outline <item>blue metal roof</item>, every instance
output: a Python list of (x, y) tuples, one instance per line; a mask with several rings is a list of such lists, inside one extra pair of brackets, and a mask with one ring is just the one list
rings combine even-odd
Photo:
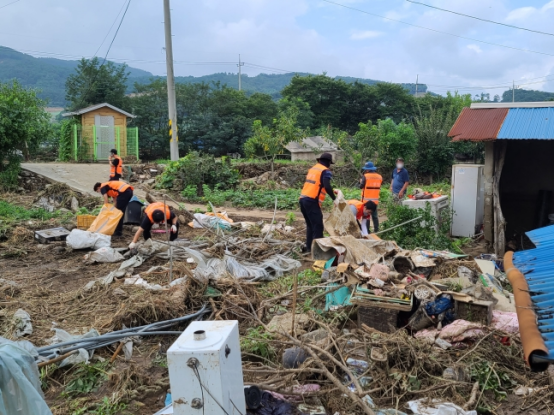
[(497, 139), (533, 139), (554, 140), (554, 107), (546, 108), (511, 108), (506, 117), (498, 134)]

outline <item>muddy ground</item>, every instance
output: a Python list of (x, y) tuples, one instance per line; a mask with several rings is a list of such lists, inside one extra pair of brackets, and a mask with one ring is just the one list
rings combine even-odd
[[(87, 282), (106, 275), (117, 266), (113, 264), (84, 264), (83, 257), (86, 251), (71, 251), (61, 242), (38, 244), (33, 237), (34, 230), (60, 225), (56, 222), (30, 221), (13, 228), (7, 240), (0, 241), (1, 278), (16, 282), (19, 287), (0, 292), (0, 336), (13, 337), (11, 318), (16, 310), (24, 308), (31, 316), (34, 333), (26, 338), (37, 346), (47, 345), (54, 334), (52, 327), (61, 328), (73, 334), (83, 334), (94, 327), (102, 334), (124, 327), (137, 326), (193, 313), (206, 303), (213, 309), (209, 319), (238, 319), (243, 340), (252, 338), (251, 329), (269, 322), (273, 316), (291, 311), (291, 278), (286, 278), (270, 283), (240, 284), (227, 280), (211, 285), (224, 295), (214, 298), (206, 298), (206, 286), (189, 279), (186, 285), (157, 293), (124, 285), (123, 279), (87, 292), (83, 290)], [(358, 329), (354, 307), (327, 314), (313, 314), (313, 310), (323, 305), (322, 288), (315, 288), (299, 298), (300, 311), (310, 316), (303, 329), (329, 328), (329, 333), (335, 333), (338, 350), (337, 359), (350, 353), (343, 334), (356, 334), (366, 347), (376, 342), (389, 351), (388, 367), (372, 374), (375, 379), (369, 389), (378, 406), (405, 411), (406, 400), (425, 397), (442, 397), (462, 405), (468, 400), (473, 383), (442, 380), (444, 367), (469, 353), (467, 363), (495, 362), (496, 371), (507, 376), (513, 383), (535, 388), (535, 393), (525, 397), (515, 396), (511, 390), (505, 399), (491, 389), (480, 393), (481, 411), (499, 414), (551, 414), (554, 409), (551, 399), (553, 392), (546, 374), (533, 374), (524, 365), (517, 337), (505, 348), (494, 335), (480, 344), (446, 352), (419, 343), (402, 330), (395, 335), (364, 333)], [(54, 414), (152, 414), (163, 408), (169, 382), (165, 352), (177, 337), (145, 337), (140, 344), (135, 345), (132, 360), (126, 361), (121, 353), (110, 363), (117, 345), (97, 350), (89, 366), (59, 367), (51, 365), (41, 369), (41, 381), (47, 402)], [(296, 383), (320, 383), (325, 393), (315, 398), (331, 413), (364, 413), (361, 409), (333, 385), (317, 367), (306, 374), (281, 369), (280, 355), (287, 344), (280, 338), (261, 341), (253, 338), (258, 345), (272, 349), (267, 356), (261, 350), (243, 355), (245, 381), (271, 385), (276, 392)], [(214, 243), (214, 237), (205, 231), (182, 226), (180, 238)], [(0, 198), (29, 208), (37, 197), (36, 191), (23, 195), (0, 195)], [(273, 235), (274, 239), (303, 240), (303, 221), (295, 221), (296, 235)], [(173, 278), (190, 277), (190, 266), (185, 262), (175, 262)], [(139, 275), (154, 266), (167, 264), (166, 260), (151, 258), (132, 272)], [(132, 227), (126, 225), (123, 239), (114, 241), (113, 247), (124, 247), (132, 240)], [(169, 277), (167, 271), (148, 276), (149, 283), (167, 284)], [(234, 221), (259, 221), (251, 212), (243, 217), (233, 216)], [(298, 286), (310, 288), (320, 281), (306, 278)], [(260, 236), (259, 227), (242, 234), (244, 238)], [(77, 379), (91, 383), (90, 388), (75, 389)], [(302, 270), (310, 269), (312, 262), (302, 259)], [(467, 248), (472, 254), (481, 250), (477, 245)], [(263, 250), (253, 249), (257, 256), (264, 257)], [(67, 221), (61, 224), (71, 229), (73, 223)]]

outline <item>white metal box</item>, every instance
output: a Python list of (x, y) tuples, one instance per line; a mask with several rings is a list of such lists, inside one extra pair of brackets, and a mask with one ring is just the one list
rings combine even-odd
[(481, 232), (484, 221), (484, 166), (472, 164), (458, 164), (453, 166), (452, 173), (452, 186), (451, 195), (453, 215), (451, 230), (452, 236), (463, 237), (472, 237)]
[(238, 321), (197, 321), (191, 323), (184, 332), (167, 351), (167, 355), (174, 415), (197, 415), (246, 414), (240, 345), (238, 326)]
[[(449, 202), (447, 196), (440, 196), (440, 197), (422, 200), (418, 200), (406, 199), (402, 201), (402, 204), (412, 209), (426, 209), (428, 203), (431, 207), (431, 213), (436, 220), (435, 225), (435, 229), (438, 234), (440, 224), (443, 218), (447, 218), (449, 214), (448, 210), (449, 208)], [(424, 221), (422, 224), (423, 228), (425, 226)]]

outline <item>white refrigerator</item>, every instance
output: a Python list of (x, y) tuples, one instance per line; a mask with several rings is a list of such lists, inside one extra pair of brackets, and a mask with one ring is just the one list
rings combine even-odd
[(481, 232), (484, 221), (484, 165), (468, 164), (453, 164), (452, 175), (451, 203), (453, 214), (451, 229), (451, 235), (455, 237), (472, 237)]

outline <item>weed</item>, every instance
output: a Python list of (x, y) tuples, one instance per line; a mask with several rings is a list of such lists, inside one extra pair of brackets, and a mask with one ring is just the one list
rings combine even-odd
[(0, 199), (0, 238), (5, 237), (8, 230), (17, 222), (31, 220), (31, 219), (44, 221), (62, 216), (60, 212), (58, 211), (51, 213), (42, 208), (35, 208), (27, 209), (23, 207), (11, 204)]
[(99, 405), (95, 411), (91, 412), (91, 414), (100, 415), (115, 415), (119, 414), (127, 408), (127, 405), (124, 403), (113, 403), (108, 397), (104, 397), (102, 401)]
[(105, 370), (109, 364), (106, 363), (99, 363), (90, 365), (84, 364), (78, 365), (76, 371), (74, 371), (67, 386), (62, 394), (71, 396), (81, 394), (87, 394), (96, 390), (107, 378), (107, 374)]
[(157, 353), (152, 362), (155, 365), (159, 367), (166, 368), (168, 368), (167, 357), (168, 356), (158, 353)]
[(494, 369), (494, 365), (487, 361), (483, 361), (476, 364), (471, 367), (471, 376), (473, 382), (478, 381), (481, 391), (492, 390), (495, 394), (497, 401), (507, 397), (507, 393), (506, 390), (514, 387), (517, 383), (513, 380), (504, 372)]
[(260, 326), (255, 328), (249, 328), (245, 336), (241, 337), (241, 351), (259, 356), (269, 360), (275, 358), (276, 351), (269, 341), (273, 339), (271, 334), (264, 332), (264, 327)]
[(467, 238), (462, 238), (454, 239), (452, 243), (452, 250), (457, 253), (460, 254), (464, 254), (464, 253), (461, 249), (462, 247), (466, 245), (472, 241), (472, 240), (473, 239), (465, 237)]
[(457, 292), (461, 292), (463, 288), (462, 284), (460, 282), (456, 282), (450, 281), (445, 283), (449, 291)]
[(286, 225), (291, 226), (293, 225), (296, 220), (296, 216), (294, 212), (289, 212), (286, 217)]
[(195, 215), (197, 213), (203, 214), (204, 212), (202, 209), (198, 208), (197, 207), (194, 211)]

